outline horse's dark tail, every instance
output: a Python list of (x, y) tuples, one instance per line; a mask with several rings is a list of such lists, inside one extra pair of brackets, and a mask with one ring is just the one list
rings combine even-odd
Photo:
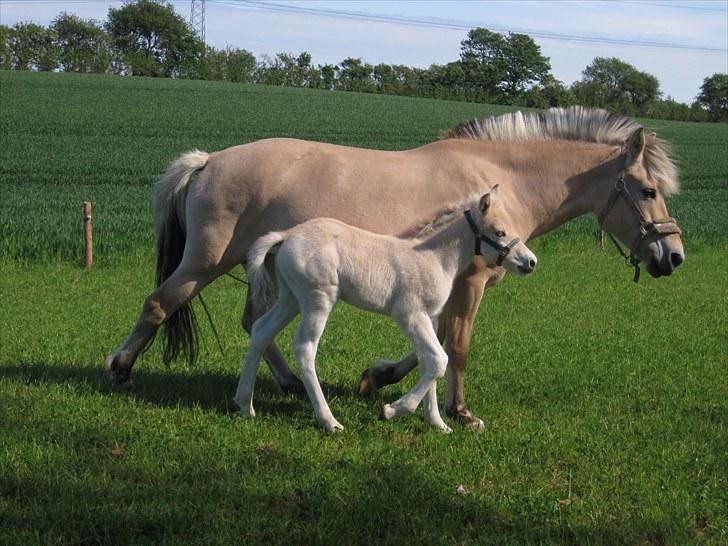
[[(174, 161), (160, 178), (156, 186), (154, 212), (157, 246), (156, 287), (159, 287), (180, 265), (183, 255), (186, 239), (186, 231), (184, 211), (188, 185), (193, 174), (205, 167), (210, 155), (199, 151), (193, 151), (183, 155)], [(163, 361), (167, 364), (175, 360), (181, 352), (191, 364), (195, 361), (198, 350), (198, 327), (193, 308), (189, 300), (167, 317), (163, 325)]]

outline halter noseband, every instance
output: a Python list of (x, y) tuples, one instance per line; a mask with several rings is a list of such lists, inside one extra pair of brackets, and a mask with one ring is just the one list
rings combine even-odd
[[(647, 238), (654, 235), (658, 238), (673, 234), (680, 234), (681, 231), (675, 219), (671, 217), (649, 221), (645, 218), (641, 208), (628, 190), (625, 179), (625, 171), (623, 170), (615, 182), (613, 191), (607, 203), (598, 216), (598, 222), (600, 226), (608, 235), (620, 253), (625, 259), (627, 265), (635, 268), (634, 282), (638, 282), (640, 275), (638, 252)], [(604, 227), (604, 222), (621, 195), (635, 213), (639, 222), (639, 233), (629, 247), (630, 253), (629, 255), (623, 250), (614, 236)]]
[(470, 228), (475, 236), (475, 246), (474, 251), (475, 255), (482, 255), (481, 243), (484, 242), (493, 248), (498, 252), (498, 257), (496, 261), (496, 266), (501, 266), (505, 259), (513, 248), (520, 240), (519, 238), (515, 238), (507, 244), (505, 245), (491, 239), (485, 235), (481, 234), (476, 224), (471, 215), (470, 210), (465, 210), (464, 214)]

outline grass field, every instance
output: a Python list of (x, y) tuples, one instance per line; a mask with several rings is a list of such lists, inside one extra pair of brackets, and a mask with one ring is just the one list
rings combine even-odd
[[(594, 220), (584, 219), (532, 243), (541, 265), (530, 280), (509, 279), (489, 293), (475, 330), (465, 391), (472, 410), (488, 423), (483, 435), (459, 427), (448, 437), (426, 429), (419, 414), (387, 424), (376, 420), (380, 406), (408, 390), (414, 378), (383, 390), (376, 400), (359, 400), (352, 392), (360, 373), (377, 356), (397, 357), (408, 351), (406, 341), (386, 319), (339, 306), (321, 343), (319, 371), (330, 406), (347, 430), (331, 437), (317, 431), (309, 400), (281, 394), (265, 369), (256, 392), (256, 420), (238, 418), (231, 401), (247, 340), (238, 325), (245, 288), (223, 278), (204, 292), (223, 343), (221, 355), (205, 322), (200, 364), (163, 366), (156, 346), (137, 363), (134, 390), (114, 392), (101, 372), (101, 361), (128, 331), (154, 279), (149, 186), (170, 160), (191, 147), (212, 150), (268, 136), (283, 135), (389, 149), (412, 147), (436, 138), (437, 131), (467, 117), (502, 112), (502, 108), (461, 103), (197, 82), (0, 72), (0, 385), (0, 544), (331, 544), (527, 544), (728, 544), (728, 305), (728, 126), (649, 121), (647, 125), (675, 144), (684, 191), (668, 203), (684, 230), (688, 260), (672, 278), (631, 283), (631, 273), (610, 249), (596, 248)], [(94, 201), (98, 266), (90, 272), (81, 271), (80, 202)], [(281, 343), (290, 356), (290, 329)]]

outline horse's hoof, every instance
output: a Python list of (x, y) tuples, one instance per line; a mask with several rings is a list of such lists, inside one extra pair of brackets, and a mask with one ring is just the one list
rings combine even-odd
[(473, 420), (465, 425), (468, 426), (466, 427), (473, 428), (476, 432), (481, 433), (485, 431), (485, 424), (482, 420), (478, 418), (473, 416)]
[(475, 431), (480, 433), (485, 431), (485, 425), (483, 421), (475, 416), (465, 407), (462, 406), (456, 410), (449, 408), (445, 409), (448, 416), (454, 419), (463, 426), (474, 429)]
[(125, 368), (118, 365), (117, 361), (118, 355), (112, 355), (106, 359), (105, 364), (106, 374), (110, 379), (114, 388), (121, 389), (127, 389), (132, 387), (131, 370), (130, 368)]
[(380, 412), (379, 416), (380, 420), (389, 420), (393, 418), (396, 414), (395, 409), (389, 404), (384, 404)]
[(371, 367), (363, 372), (357, 389), (357, 392), (360, 397), (368, 397), (370, 398), (375, 396), (377, 392), (377, 385)]

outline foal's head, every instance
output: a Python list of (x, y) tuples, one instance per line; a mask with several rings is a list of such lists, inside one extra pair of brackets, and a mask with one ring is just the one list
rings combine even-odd
[(483, 195), (479, 201), (470, 211), (471, 216), (475, 219), (482, 243), (480, 247), (483, 257), (489, 265), (501, 265), (511, 272), (521, 275), (527, 275), (533, 272), (538, 260), (534, 253), (521, 241), (505, 204), (499, 196), (497, 183), (489, 192)]

